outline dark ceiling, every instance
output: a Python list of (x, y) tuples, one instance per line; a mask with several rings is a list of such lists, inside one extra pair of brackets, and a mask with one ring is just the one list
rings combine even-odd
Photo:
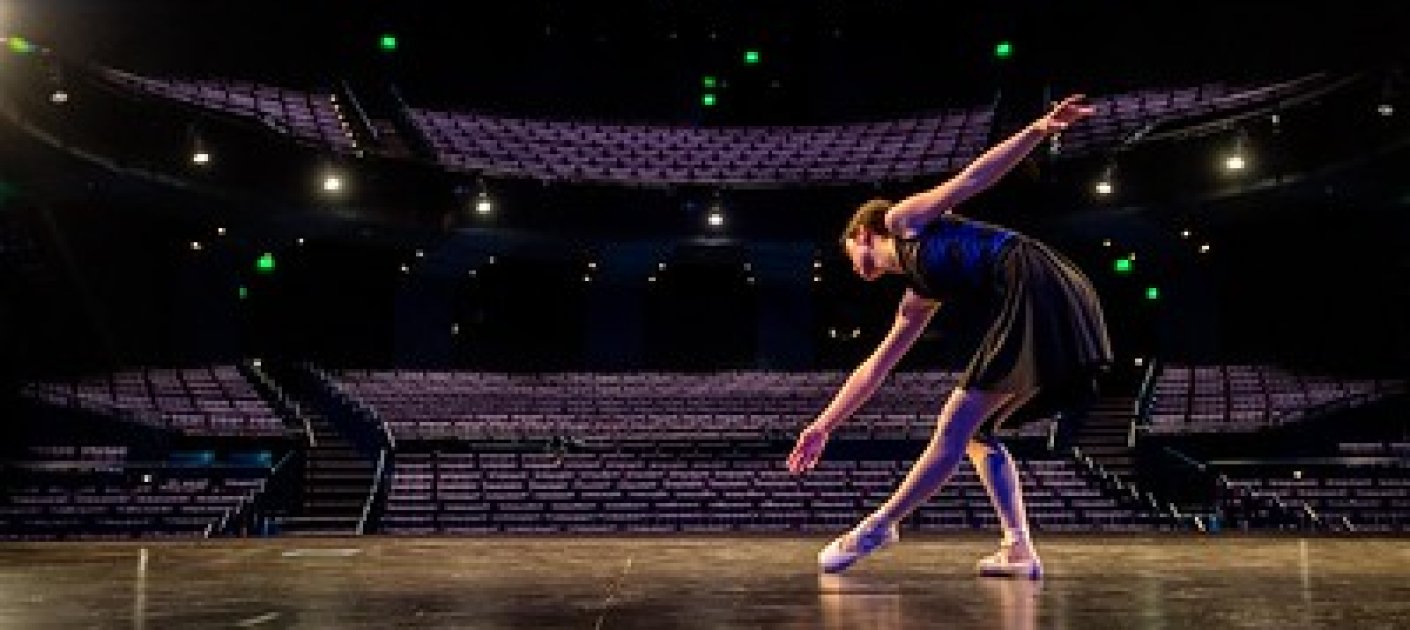
[[(892, 112), (987, 103), (998, 90), (1102, 93), (1163, 84), (1274, 79), (1315, 71), (1385, 63), (1408, 56), (1401, 30), (1410, 15), (1406, 2), (1316, 2), (1296, 9), (1288, 2), (1051, 2), (1027, 0), (976, 3), (886, 0), (753, 1), (621, 0), (610, 2), (515, 0), (511, 2), (186, 0), (13, 0), (3, 18), (9, 27), (68, 55), (153, 75), (233, 76), (296, 86), (325, 84), (338, 78), (392, 79), (415, 104), (489, 108), (529, 113), (657, 119), (684, 118), (698, 110), (702, 76), (714, 75), (722, 82), (720, 110), (740, 119), (805, 120), (881, 116)], [(1001, 63), (992, 54), (995, 41), (1011, 39), (1016, 55)], [(377, 50), (381, 33), (396, 33), (401, 47), (392, 55)], [(746, 48), (759, 49), (763, 63), (747, 68), (740, 59)]]

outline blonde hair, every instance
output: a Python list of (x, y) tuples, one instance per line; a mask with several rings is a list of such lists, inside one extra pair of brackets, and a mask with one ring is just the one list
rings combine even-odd
[(891, 235), (886, 227), (884, 217), (887, 212), (895, 203), (886, 199), (876, 198), (868, 201), (859, 206), (843, 231), (839, 242), (845, 249), (845, 241), (856, 236), (863, 227), (876, 234), (883, 235)]

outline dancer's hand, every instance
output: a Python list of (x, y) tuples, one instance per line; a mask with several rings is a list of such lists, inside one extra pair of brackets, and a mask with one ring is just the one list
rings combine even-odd
[(807, 471), (814, 467), (824, 450), (830, 431), (826, 427), (813, 423), (804, 429), (800, 434), (794, 448), (787, 459), (787, 465), (790, 472), (794, 474), (799, 474)]
[(1052, 135), (1063, 131), (1072, 124), (1094, 113), (1096, 108), (1083, 102), (1085, 96), (1081, 94), (1074, 94), (1054, 105), (1052, 110), (1033, 123), (1039, 130), (1048, 135)]

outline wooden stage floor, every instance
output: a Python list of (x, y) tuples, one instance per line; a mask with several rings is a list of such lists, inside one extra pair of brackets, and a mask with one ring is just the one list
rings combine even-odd
[(1048, 535), (1037, 540), (1049, 574), (1040, 583), (975, 577), (970, 570), (975, 559), (993, 549), (995, 536), (967, 535), (913, 535), (835, 578), (816, 573), (813, 554), (826, 541), (820, 537), (727, 537), (723, 536), (267, 539), (172, 542), (0, 543), (0, 628), (632, 628), (868, 628), (1025, 628), (1214, 630), (1228, 628), (1410, 628), (1410, 538), (1257, 536), (1244, 534)]

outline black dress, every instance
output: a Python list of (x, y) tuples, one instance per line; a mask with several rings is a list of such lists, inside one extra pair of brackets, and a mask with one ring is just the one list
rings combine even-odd
[(896, 239), (897, 256), (908, 285), (919, 295), (939, 301), (980, 301), (991, 309), (994, 317), (958, 383), (959, 388), (1012, 393), (1028, 402), (1006, 418), (987, 418), (978, 435), (989, 438), (1000, 420), (1011, 427), (1059, 413), (1066, 417), (1080, 415), (1096, 396), (1096, 377), (1111, 365), (1113, 356), (1100, 302), (1089, 280), (1070, 260), (1035, 239), (1006, 228), (947, 213), (934, 220), (917, 237)]

